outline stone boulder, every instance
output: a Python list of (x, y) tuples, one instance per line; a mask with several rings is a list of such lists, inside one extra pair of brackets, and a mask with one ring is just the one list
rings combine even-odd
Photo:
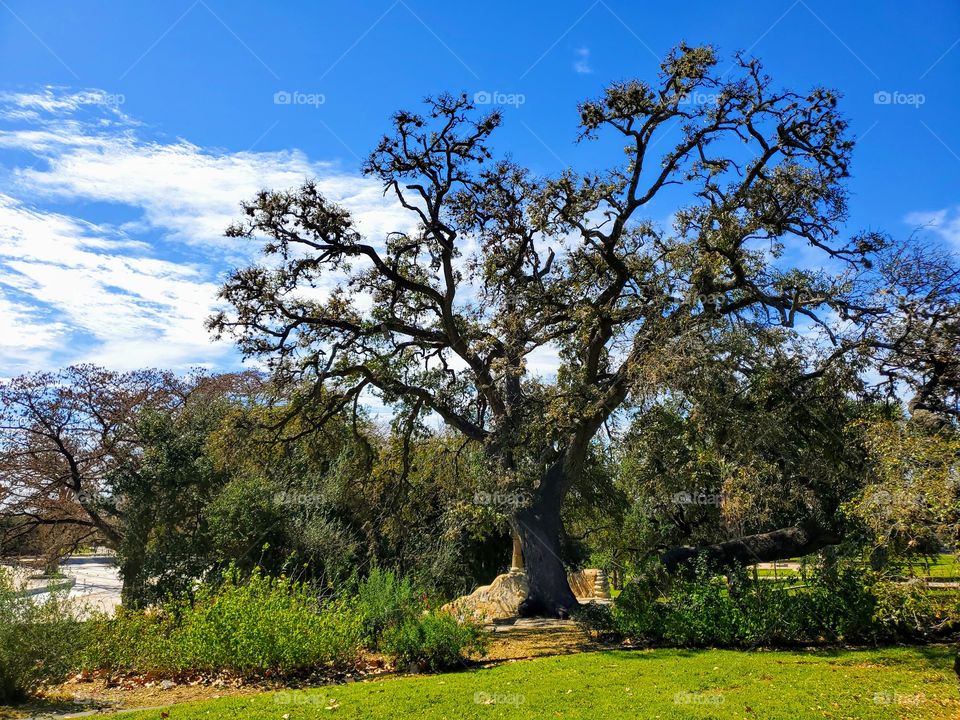
[[(459, 618), (471, 617), (477, 620), (488, 622), (515, 617), (518, 613), (518, 607), (526, 596), (528, 588), (526, 577), (522, 571), (513, 571), (496, 577), (491, 584), (479, 587), (468, 595), (460, 597), (444, 606), (442, 610), (449, 612)], [(577, 599), (582, 602), (600, 598), (609, 598), (605, 575), (596, 569), (586, 569), (568, 573), (568, 581)]]
[(527, 595), (528, 587), (525, 574), (521, 572), (513, 572), (497, 576), (489, 585), (481, 586), (468, 595), (456, 599), (441, 608), (460, 618), (471, 617), (477, 620), (489, 622), (516, 616), (519, 605)]

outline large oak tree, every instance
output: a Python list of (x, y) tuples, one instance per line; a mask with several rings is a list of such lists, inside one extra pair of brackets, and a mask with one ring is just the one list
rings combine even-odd
[[(613, 83), (599, 98), (581, 104), (579, 140), (623, 146), (623, 160), (606, 171), (540, 179), (511, 161), (494, 159), (489, 140), (503, 118), (498, 112), (480, 115), (464, 95), (429, 98), (425, 113), (400, 112), (364, 167), (411, 216), (411, 225), (383, 237), (363, 237), (349, 211), (327, 200), (313, 181), (294, 191), (264, 191), (244, 206), (244, 218), (228, 230), (229, 236), (265, 238), (266, 262), (233, 272), (221, 292), (229, 308), (210, 320), (214, 332), (235, 334), (244, 353), (266, 359), (282, 380), (316, 382), (330, 414), (350, 408), (370, 390), (412, 423), (430, 414), (481, 447), (502, 488), (525, 499), (510, 509), (510, 523), (521, 543), (530, 588), (521, 613), (562, 615), (575, 605), (559, 555), (561, 505), (604, 427), (645, 393), (658, 392), (678, 373), (697, 373), (696, 356), (714, 351), (716, 336), (728, 327), (822, 331), (835, 350), (809, 360), (836, 358), (865, 336), (861, 327), (848, 338), (843, 330), (870, 316), (856, 281), (884, 241), (873, 234), (842, 236), (847, 209), (844, 185), (853, 145), (833, 92), (820, 88), (804, 94), (776, 88), (757, 60), (737, 56), (728, 72), (721, 72), (713, 48), (681, 46), (664, 58), (657, 81)], [(532, 355), (554, 352), (560, 366), (548, 383), (529, 369)]]

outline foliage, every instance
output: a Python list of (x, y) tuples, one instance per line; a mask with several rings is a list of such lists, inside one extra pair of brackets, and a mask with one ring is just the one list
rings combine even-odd
[(943, 549), (960, 550), (960, 435), (955, 427), (940, 425), (932, 428), (920, 421), (889, 420), (863, 424), (871, 470), (868, 481), (844, 509), (865, 527), (865, 539), (877, 558), (893, 564), (939, 554)]
[(668, 579), (651, 575), (627, 583), (611, 609), (596, 608), (580, 615), (580, 622), (589, 632), (602, 636), (628, 638), (655, 645), (739, 647), (929, 639), (960, 620), (960, 597), (956, 592), (940, 599), (918, 582), (899, 584), (848, 561), (802, 569), (797, 576), (786, 581), (764, 580), (747, 576), (743, 571), (718, 575), (708, 569), (701, 559), (692, 575)]
[(374, 567), (366, 578), (359, 583), (355, 595), (355, 607), (362, 625), (365, 645), (371, 649), (380, 650), (387, 654), (398, 667), (406, 667), (412, 663), (429, 670), (440, 670), (454, 666), (471, 654), (482, 654), (486, 648), (486, 635), (482, 626), (469, 620), (459, 621), (448, 614), (431, 608), (426, 594), (418, 590), (409, 578), (402, 577), (391, 571)]
[(116, 492), (125, 499), (125, 532), (118, 550), (118, 560), (124, 584), (124, 602), (131, 607), (156, 602), (171, 594), (181, 595), (187, 593), (197, 578), (201, 578), (211, 569), (209, 528), (204, 511), (225, 479), (215, 468), (204, 450), (208, 434), (214, 429), (226, 410), (226, 402), (208, 397), (185, 403), (176, 413), (145, 412), (136, 420), (144, 451), (137, 467), (125, 467), (114, 474)]
[(182, 671), (233, 671), (243, 673), (262, 673), (268, 671), (290, 673), (330, 665), (342, 667), (357, 659), (362, 635), (360, 616), (348, 600), (332, 600), (319, 605), (315, 592), (307, 585), (287, 578), (270, 578), (256, 571), (243, 580), (236, 570), (229, 570), (220, 585), (201, 585), (193, 600), (174, 600), (150, 611), (121, 611), (112, 619), (100, 621), (96, 633), (97, 639), (84, 661), (90, 667), (172, 673)]
[(40, 602), (16, 588), (7, 570), (0, 568), (0, 704), (20, 699), (40, 685), (60, 682), (75, 665), (87, 636), (84, 626), (77, 619), (82, 609), (77, 603), (69, 601), (61, 594), (54, 593)]
[(426, 611), (421, 613), (407, 615), (401, 622), (386, 629), (379, 645), (392, 659), (395, 665), (402, 668), (415, 664), (423, 668), (434, 671), (455, 667), (471, 655), (485, 653), (487, 648), (487, 636), (481, 625), (470, 620), (461, 621), (443, 611)]
[[(480, 525), (457, 510), (456, 499), (469, 494), (476, 484), (468, 455), (448, 437), (423, 434), (403, 440), (394, 434), (386, 436), (360, 416), (347, 423), (335, 419), (314, 427), (308, 408), (291, 417), (289, 405), (307, 404), (316, 411), (318, 401), (295, 390), (288, 393), (244, 377), (212, 379), (195, 387), (174, 410), (139, 412), (134, 424), (140, 448), (137, 464), (125, 464), (110, 475), (115, 494), (123, 500), (125, 536), (118, 549), (126, 602), (132, 606), (151, 604), (172, 595), (188, 595), (197, 580), (215, 580), (230, 563), (245, 574), (260, 566), (269, 574), (290, 573), (326, 588), (339, 587), (358, 569), (380, 563), (395, 567), (431, 591), (454, 595), (495, 574), (506, 555), (501, 531)], [(404, 441), (412, 448), (409, 457), (400, 452)]]
[(826, 372), (820, 380), (803, 382), (804, 366), (783, 354), (777, 338), (759, 332), (746, 336), (733, 334), (724, 341), (741, 359), (739, 367), (711, 358), (700, 359), (700, 373), (675, 386), (669, 396), (655, 401), (636, 419), (615, 447), (617, 484), (631, 501), (623, 512), (624, 523), (603, 534), (599, 542), (619, 565), (629, 569), (662, 547), (709, 544), (720, 538), (738, 537), (790, 525), (801, 517), (842, 535), (849, 525), (837, 509), (862, 491), (868, 476), (862, 418), (872, 418), (885, 412), (879, 404), (849, 399), (859, 381), (849, 368)]
[(444, 613), (428, 611), (425, 598), (415, 591), (411, 580), (377, 569), (354, 589), (321, 601), (312, 585), (285, 577), (269, 577), (256, 568), (248, 576), (231, 566), (219, 583), (202, 583), (190, 598), (171, 599), (148, 611), (119, 609), (114, 618), (97, 620), (82, 662), (86, 667), (164, 673), (187, 671), (230, 671), (247, 674), (292, 674), (325, 667), (344, 668), (354, 663), (364, 649), (383, 650), (398, 663), (418, 662), (435, 669), (448, 667), (466, 655), (484, 649), (484, 631), (473, 623), (460, 623)]
[(364, 580), (359, 582), (356, 593), (356, 608), (361, 618), (365, 640), (371, 647), (376, 648), (380, 637), (386, 629), (401, 625), (406, 618), (421, 612), (426, 608), (426, 597), (416, 589), (409, 578), (401, 577), (389, 570), (383, 570), (375, 565)]

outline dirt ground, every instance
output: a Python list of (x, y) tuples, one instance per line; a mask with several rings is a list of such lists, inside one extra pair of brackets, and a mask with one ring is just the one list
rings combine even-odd
[(557, 620), (523, 619), (510, 624), (497, 624), (492, 627), (489, 652), (483, 659), (484, 664), (494, 664), (509, 660), (587, 651), (601, 647), (589, 638), (572, 620)]

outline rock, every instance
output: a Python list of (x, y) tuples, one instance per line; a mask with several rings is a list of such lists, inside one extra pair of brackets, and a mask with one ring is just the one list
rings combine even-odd
[(594, 598), (609, 599), (609, 588), (604, 570), (589, 568), (568, 573), (568, 582), (577, 599), (581, 601)]
[(172, 681), (168, 680), (163, 680), (160, 684), (161, 689), (168, 690), (172, 688), (177, 684)]
[(593, 588), (593, 597), (601, 599), (610, 599), (609, 585), (605, 571), (599, 568), (596, 572)]
[[(520, 603), (525, 599), (528, 588), (525, 572), (513, 569), (508, 573), (497, 576), (491, 584), (479, 587), (470, 594), (459, 598), (440, 608), (460, 618), (471, 617), (477, 620), (488, 622), (516, 617)], [(610, 598), (605, 573), (595, 569), (583, 569), (568, 574), (568, 582), (576, 598), (582, 602), (594, 598)]]
[(518, 607), (527, 595), (528, 587), (525, 574), (520, 571), (497, 576), (490, 585), (481, 586), (468, 595), (459, 598), (441, 608), (460, 618), (471, 617), (477, 620), (490, 621), (508, 618), (516, 616)]

